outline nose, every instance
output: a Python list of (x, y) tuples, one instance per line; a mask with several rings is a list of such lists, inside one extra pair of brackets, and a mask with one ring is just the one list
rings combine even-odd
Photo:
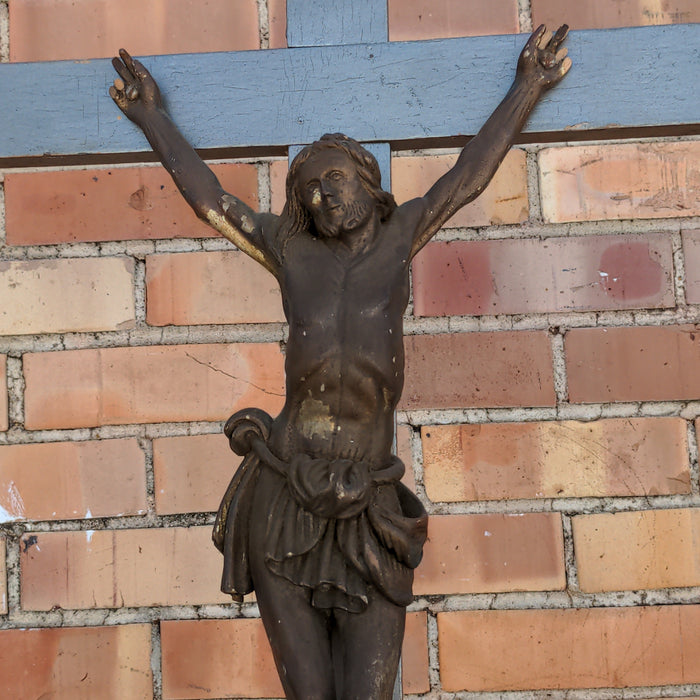
[(323, 177), (320, 182), (320, 192), (323, 198), (327, 198), (333, 195), (334, 191), (331, 182)]

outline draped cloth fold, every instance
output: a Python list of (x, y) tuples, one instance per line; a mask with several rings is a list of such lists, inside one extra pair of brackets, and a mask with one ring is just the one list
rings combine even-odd
[[(388, 600), (405, 607), (412, 601), (413, 569), (419, 564), (427, 531), (427, 515), (420, 501), (399, 481), (404, 472), (404, 464), (394, 456), (386, 466), (377, 469), (367, 462), (345, 459), (324, 459), (298, 453), (288, 463), (278, 459), (267, 446), (273, 418), (260, 409), (246, 409), (235, 414), (227, 421), (224, 431), (234, 452), (245, 457), (227, 489), (217, 515), (213, 532), (214, 543), (224, 556), (221, 590), (237, 600), (254, 589), (249, 560), (249, 532), (252, 527), (265, 527), (265, 562), (270, 571), (310, 590), (312, 604), (319, 608), (340, 608), (353, 612), (361, 612), (368, 606), (367, 584), (374, 585)], [(267, 512), (252, 511), (253, 498), (261, 488), (266, 492)]]

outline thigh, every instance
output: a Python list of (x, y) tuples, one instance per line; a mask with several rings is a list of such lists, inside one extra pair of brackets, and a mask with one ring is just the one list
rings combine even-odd
[(311, 607), (310, 592), (271, 572), (265, 563), (264, 522), (256, 522), (260, 513), (266, 518), (268, 511), (261, 499), (257, 498), (253, 511), (249, 541), (249, 552), (251, 573), (262, 620), (270, 643), (277, 668), (288, 700), (336, 700), (334, 684), (328, 614)]
[(404, 631), (406, 611), (404, 607), (395, 605), (383, 596), (374, 588), (370, 586), (368, 607), (363, 613), (355, 614), (343, 611), (336, 611), (336, 621), (338, 638), (336, 646), (342, 655), (342, 692), (338, 697), (343, 700), (391, 700), (394, 683), (397, 671)]

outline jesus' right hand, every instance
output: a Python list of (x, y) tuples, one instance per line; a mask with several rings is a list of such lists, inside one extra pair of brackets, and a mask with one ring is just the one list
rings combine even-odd
[(112, 64), (120, 77), (114, 80), (114, 85), (109, 88), (109, 93), (112, 98), (126, 116), (141, 127), (148, 118), (149, 114), (163, 108), (162, 100), (157, 83), (146, 69), (139, 61), (132, 58), (126, 50), (120, 48), (119, 57), (112, 58)]

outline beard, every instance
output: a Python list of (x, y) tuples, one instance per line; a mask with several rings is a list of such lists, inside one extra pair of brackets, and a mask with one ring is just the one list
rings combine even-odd
[(332, 219), (324, 213), (314, 218), (314, 222), (316, 230), (319, 236), (325, 238), (335, 238), (342, 232), (346, 232), (351, 231), (361, 226), (368, 220), (373, 206), (369, 203), (364, 201), (355, 200), (342, 205), (337, 209), (332, 211), (334, 215)]

